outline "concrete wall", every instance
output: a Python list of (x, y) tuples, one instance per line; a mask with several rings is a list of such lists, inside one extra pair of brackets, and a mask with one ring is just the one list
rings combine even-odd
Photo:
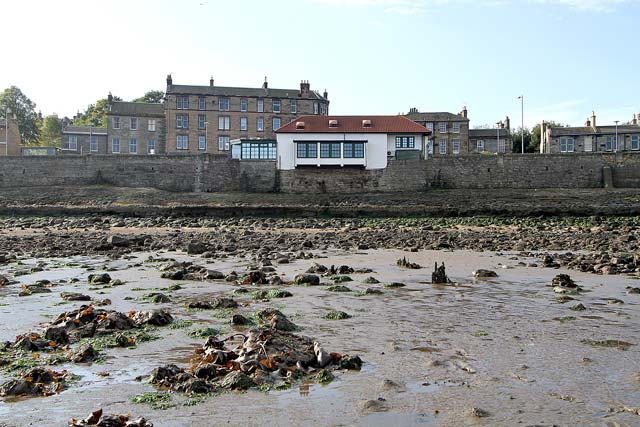
[(523, 189), (546, 188), (600, 188), (604, 186), (603, 167), (610, 167), (614, 187), (622, 188), (640, 188), (640, 153), (604, 154), (603, 153), (566, 155), (539, 155), (535, 154), (498, 156), (478, 155), (433, 158), (428, 160), (390, 160), (387, 169), (369, 170), (358, 168), (307, 168), (277, 171), (274, 161), (241, 161), (218, 155), (178, 156), (115, 155), (111, 156), (46, 156), (0, 158), (0, 187), (57, 186), (72, 186), (104, 183), (124, 187), (149, 187), (172, 191), (221, 192), (327, 192), (331, 193), (424, 191), (434, 188), (519, 188)]

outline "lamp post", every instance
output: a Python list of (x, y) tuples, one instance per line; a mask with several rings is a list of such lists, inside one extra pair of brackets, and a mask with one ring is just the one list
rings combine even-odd
[(517, 98), (521, 100), (521, 150), (523, 154), (524, 152), (524, 96), (522, 95)]
[(500, 122), (496, 122), (497, 128), (497, 152), (499, 153), (501, 152), (500, 147)]
[(616, 124), (615, 131), (615, 145), (614, 152), (617, 152), (618, 150), (618, 126), (619, 120), (616, 120), (615, 123)]

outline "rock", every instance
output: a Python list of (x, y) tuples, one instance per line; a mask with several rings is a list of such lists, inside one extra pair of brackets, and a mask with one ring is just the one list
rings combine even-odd
[(61, 292), (60, 296), (63, 300), (70, 301), (90, 301), (91, 297), (90, 296), (75, 292)]
[(447, 276), (444, 261), (441, 266), (438, 266), (438, 265), (437, 261), (435, 264), (434, 271), (432, 274), (432, 284), (446, 284), (450, 283), (450, 281)]
[(166, 271), (161, 274), (161, 278), (172, 280), (184, 280), (185, 272), (184, 270), (175, 270), (171, 271)]
[(498, 275), (495, 271), (483, 269), (478, 269), (472, 273), (474, 278), (493, 278), (498, 277)]
[(560, 274), (556, 276), (555, 276), (553, 280), (552, 281), (552, 286), (557, 286), (565, 288), (575, 289), (579, 287), (575, 284), (575, 283), (570, 277), (569, 275), (565, 274)]
[(373, 288), (367, 288), (364, 292), (365, 295), (379, 295), (384, 293), (381, 290)]
[(256, 316), (263, 322), (267, 324), (272, 328), (283, 331), (294, 331), (298, 329), (297, 325), (292, 322), (282, 313), (278, 310), (269, 308), (256, 312)]
[(112, 280), (109, 274), (107, 273), (104, 273), (100, 274), (89, 274), (88, 279), (89, 283), (94, 285), (99, 284), (109, 284)]
[(327, 272), (328, 268), (325, 266), (317, 263), (313, 263), (315, 264), (307, 270), (306, 273), (311, 274), (323, 274)]
[(323, 368), (332, 362), (332, 358), (328, 352), (327, 352), (323, 349), (322, 348), (318, 342), (314, 342), (313, 346), (314, 348), (314, 353), (317, 359), (317, 366), (321, 368)]
[(482, 409), (475, 407), (474, 407), (470, 409), (470, 414), (475, 417), (482, 418), (489, 417), (491, 414), (488, 412)]
[(640, 294), (640, 287), (633, 287), (627, 286), (626, 289), (628, 294)]
[(22, 285), (22, 289), (19, 293), (18, 296), (22, 297), (27, 296), (33, 295), (34, 294), (47, 293), (51, 293), (51, 290), (44, 285), (40, 283), (35, 283), (37, 284), (27, 285)]
[(338, 365), (340, 369), (353, 370), (360, 370), (362, 366), (363, 362), (359, 356), (355, 356), (343, 355), (340, 359)]
[(199, 242), (192, 242), (187, 245), (187, 246), (186, 250), (187, 254), (194, 255), (198, 255), (203, 253), (207, 251), (207, 248), (203, 243)]
[(95, 361), (99, 358), (99, 353), (89, 344), (80, 347), (68, 353), (67, 356), (72, 362), (77, 363), (87, 363)]
[(334, 285), (327, 287), (327, 290), (333, 292), (351, 292), (351, 290), (349, 287), (342, 285)]
[(271, 285), (278, 286), (282, 285), (283, 282), (280, 276), (276, 275), (269, 278), (269, 284)]
[(571, 307), (570, 308), (571, 310), (576, 311), (585, 311), (586, 309), (586, 308), (582, 303), (578, 303), (578, 304)]
[(238, 389), (243, 390), (249, 389), (250, 387), (254, 385), (253, 381), (245, 374), (241, 372), (237, 371), (233, 371), (225, 376), (220, 383), (221, 387), (234, 390)]
[(38, 367), (24, 372), (21, 374), (20, 378), (11, 380), (1, 385), (0, 386), (0, 396), (18, 396), (27, 395), (32, 396), (36, 395), (45, 396), (49, 396), (64, 390), (66, 388), (64, 384), (65, 379), (68, 375), (66, 371), (60, 372), (56, 372)]
[(397, 260), (396, 264), (401, 267), (411, 269), (420, 269), (422, 268), (419, 264), (408, 261), (407, 262), (406, 256), (402, 258)]
[(328, 320), (342, 320), (351, 318), (352, 316), (346, 313), (346, 312), (334, 310), (331, 310), (325, 314), (324, 318)]
[(107, 244), (117, 247), (126, 247), (130, 245), (131, 243), (128, 239), (120, 236), (112, 235), (107, 238)]
[(247, 318), (243, 316), (240, 314), (233, 314), (231, 320), (231, 324), (234, 325), (246, 325), (250, 323)]
[(8, 285), (10, 283), (9, 279), (8, 279), (4, 276), (0, 275), (0, 287)]
[(250, 284), (267, 284), (268, 282), (266, 278), (266, 274), (262, 271), (258, 270), (253, 270), (255, 271), (250, 271), (243, 279), (243, 284), (249, 285)]
[(221, 272), (213, 270), (207, 270), (207, 272), (204, 277), (205, 280), (221, 280), (225, 279), (225, 275)]
[(384, 285), (385, 288), (401, 288), (407, 286), (403, 283), (397, 282), (393, 282)]
[(166, 295), (162, 293), (152, 293), (145, 295), (143, 298), (153, 303), (159, 304), (162, 303), (167, 303), (171, 302), (171, 299)]
[(46, 340), (55, 342), (57, 344), (69, 344), (69, 337), (67, 332), (64, 326), (48, 326), (44, 331), (43, 335)]
[(316, 286), (320, 285), (320, 280), (319, 276), (312, 274), (299, 274), (301, 275), (296, 275), (294, 279), (294, 283), (297, 285), (301, 285)]
[(376, 278), (369, 276), (371, 277), (367, 277), (363, 282), (363, 283), (368, 284), (376, 284), (380, 283)]
[(289, 258), (285, 257), (280, 257), (282, 258), (278, 258), (276, 261), (277, 264), (289, 264), (290, 262)]
[(366, 400), (361, 403), (361, 408), (362, 412), (367, 413), (385, 412), (389, 410), (389, 406), (384, 402), (386, 401), (378, 399), (379, 400)]
[(334, 276), (331, 278), (336, 284), (341, 283), (350, 282), (354, 280), (351, 277), (347, 276)]
[(131, 317), (134, 322), (138, 325), (148, 324), (149, 325), (160, 326), (164, 326), (169, 324), (173, 322), (173, 318), (167, 311), (163, 310), (151, 310), (149, 311), (139, 311), (134, 313)]

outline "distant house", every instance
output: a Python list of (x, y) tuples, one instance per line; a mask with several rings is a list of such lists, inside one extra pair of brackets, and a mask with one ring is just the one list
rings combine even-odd
[(107, 154), (107, 128), (94, 127), (88, 126), (67, 126), (62, 130), (61, 143), (61, 154)]
[(0, 156), (21, 156), (21, 140), (18, 122), (15, 116), (9, 115), (9, 119), (0, 119)]
[(277, 144), (276, 139), (244, 138), (246, 139), (237, 139), (231, 141), (231, 157), (235, 159), (246, 160), (271, 160), (275, 161), (277, 158)]
[(158, 103), (124, 102), (113, 101), (111, 94), (109, 94), (108, 101), (107, 149), (107, 154), (142, 154), (149, 155), (166, 153), (165, 137), (166, 131), (164, 111), (164, 105)]
[(465, 154), (469, 152), (469, 124), (468, 111), (466, 107), (458, 114), (446, 112), (420, 112), (415, 108), (411, 108), (406, 117), (427, 128), (431, 133), (431, 137), (428, 142), (427, 151), (429, 155), (439, 156)]
[(299, 117), (276, 131), (277, 139), (278, 166), (281, 171), (304, 167), (356, 167), (368, 169), (386, 169), (389, 158), (410, 159), (426, 158), (427, 138), (431, 133), (428, 129), (403, 116), (320, 116), (309, 115)]
[(511, 153), (513, 149), (513, 142), (511, 133), (508, 124), (509, 121), (507, 117), (507, 121), (501, 127), (492, 129), (473, 129), (469, 130), (469, 140), (468, 153), (488, 153), (492, 154), (503, 153)]
[(640, 151), (640, 117), (633, 114), (633, 119), (627, 124), (617, 126), (613, 125), (597, 126), (595, 111), (582, 127), (552, 127), (543, 122), (541, 126), (541, 135), (540, 152), (544, 154), (555, 153), (609, 152)]

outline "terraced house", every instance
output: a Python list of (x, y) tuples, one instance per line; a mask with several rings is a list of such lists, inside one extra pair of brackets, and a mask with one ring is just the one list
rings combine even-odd
[(107, 135), (107, 154), (165, 154), (165, 130), (164, 105), (157, 103), (125, 102), (114, 101), (110, 93), (107, 101), (109, 105)]
[(63, 128), (61, 138), (61, 148), (60, 152), (63, 154), (106, 154), (108, 149), (107, 144), (107, 128), (84, 126), (67, 126)]
[[(230, 154), (232, 140), (243, 140), (250, 144), (259, 144), (265, 140), (275, 142), (275, 130), (285, 125), (301, 115), (327, 115), (329, 106), (328, 95), (325, 89), (323, 94), (311, 90), (309, 81), (301, 81), (299, 89), (277, 89), (269, 88), (266, 79), (261, 88), (232, 87), (216, 86), (212, 77), (208, 86), (174, 85), (171, 74), (167, 78), (165, 109), (167, 125), (167, 142), (166, 151), (170, 154), (194, 154), (201, 153)], [(251, 146), (246, 149), (251, 153)]]
[(465, 107), (458, 115), (446, 112), (419, 112), (417, 108), (411, 108), (409, 113), (404, 116), (427, 128), (432, 134), (427, 143), (427, 156), (441, 156), (465, 154), (469, 152), (469, 121), (467, 108)]
[(625, 124), (600, 126), (597, 125), (595, 111), (582, 127), (552, 127), (543, 122), (541, 126), (541, 135), (540, 152), (544, 154), (555, 153), (608, 152), (640, 151), (640, 115), (634, 115), (631, 121)]

